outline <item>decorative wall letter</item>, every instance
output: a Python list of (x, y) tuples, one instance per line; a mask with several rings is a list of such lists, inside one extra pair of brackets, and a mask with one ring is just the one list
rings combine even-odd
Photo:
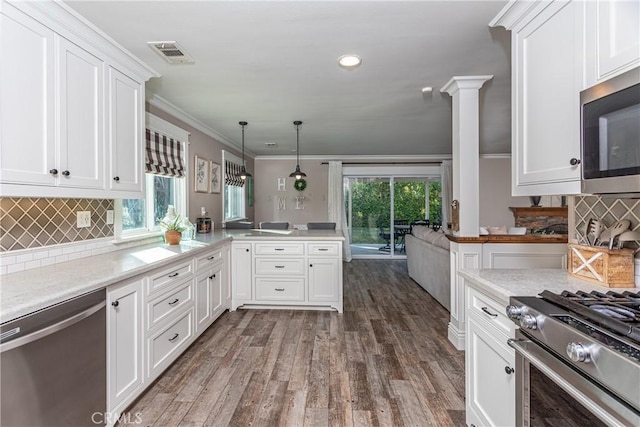
[(286, 197), (284, 196), (279, 196), (278, 199), (278, 210), (286, 210)]
[(278, 187), (277, 185), (278, 191), (284, 192), (285, 190), (286, 192), (286, 185), (285, 187), (286, 182), (286, 178), (278, 178)]
[(299, 210), (304, 209), (303, 203), (305, 198), (304, 196), (296, 196), (296, 209)]

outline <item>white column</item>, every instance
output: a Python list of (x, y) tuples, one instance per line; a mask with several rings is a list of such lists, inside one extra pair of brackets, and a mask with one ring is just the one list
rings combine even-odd
[(493, 79), (491, 75), (483, 76), (455, 76), (439, 90), (452, 96), (452, 151), (453, 173), (453, 199), (459, 201), (459, 231), (453, 234), (460, 236), (473, 237), (479, 236), (479, 95), (479, 90), (487, 80)]

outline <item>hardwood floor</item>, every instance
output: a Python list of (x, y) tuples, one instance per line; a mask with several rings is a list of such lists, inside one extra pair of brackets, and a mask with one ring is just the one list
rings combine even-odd
[(139, 413), (143, 423), (137, 425), (164, 426), (464, 426), (464, 352), (455, 350), (445, 337), (449, 313), (407, 276), (406, 261), (355, 260), (344, 266), (344, 314), (321, 311), (265, 310), (241, 310), (226, 313), (203, 334), (127, 412), (131, 414)]

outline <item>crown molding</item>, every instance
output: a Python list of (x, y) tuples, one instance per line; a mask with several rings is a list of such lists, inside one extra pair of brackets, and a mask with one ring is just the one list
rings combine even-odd
[[(241, 145), (237, 144), (196, 118), (185, 112), (167, 100), (158, 95), (148, 91), (146, 93), (146, 101), (151, 105), (180, 120), (221, 143), (240, 152), (242, 150)], [(256, 158), (255, 153), (245, 149), (245, 157)]]
[[(424, 163), (440, 162), (444, 160), (451, 160), (451, 154), (445, 154), (441, 155), (398, 155), (394, 156), (382, 155), (308, 155), (301, 155), (299, 159), (308, 160), (331, 161), (329, 160), (348, 162), (359, 162), (365, 164), (369, 162), (406, 163), (415, 163), (426, 162)], [(255, 161), (264, 160), (287, 160), (296, 159), (296, 154), (290, 155), (277, 155), (271, 156), (259, 155), (255, 157)]]

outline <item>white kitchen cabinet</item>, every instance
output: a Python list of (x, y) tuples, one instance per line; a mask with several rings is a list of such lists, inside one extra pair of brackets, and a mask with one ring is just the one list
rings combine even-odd
[(111, 67), (109, 73), (109, 174), (108, 178), (110, 190), (119, 193), (117, 197), (128, 198), (143, 197), (144, 162), (143, 152), (144, 94), (144, 85), (132, 79), (116, 69)]
[(196, 297), (196, 333), (199, 334), (212, 324), (214, 320), (218, 318), (225, 308), (223, 305), (223, 291), (222, 287), (223, 273), (223, 263), (219, 263), (216, 267), (213, 267), (197, 274), (194, 280)]
[(309, 294), (308, 299), (312, 302), (332, 302), (340, 300), (340, 292), (341, 260), (334, 258), (325, 258), (316, 257), (312, 258), (308, 258), (308, 284)]
[(112, 286), (107, 289), (107, 411), (113, 413), (122, 411), (141, 392), (143, 384), (143, 336), (144, 332), (143, 321), (143, 290), (142, 285), (143, 279), (139, 279)]
[(288, 239), (284, 237), (271, 240), (233, 241), (232, 270), (233, 292), (232, 311), (241, 306), (248, 308), (255, 307), (277, 307), (286, 306), (299, 308), (301, 307), (332, 308), (342, 313), (343, 302), (342, 283), (342, 245), (341, 238), (316, 240)]
[(586, 40), (586, 81), (585, 88), (634, 68), (640, 66), (640, 3), (636, 0), (592, 0), (585, 3), (585, 10), (586, 26), (585, 30)]
[(222, 280), (221, 284), (223, 291), (223, 310), (227, 309), (231, 309), (232, 303), (232, 290), (231, 273), (232, 269), (231, 264), (231, 250), (230, 245), (225, 245), (222, 249), (223, 265), (222, 276)]
[(514, 196), (561, 194), (580, 194), (580, 126), (579, 93), (583, 86), (584, 72), (583, 2), (573, 1), (528, 2), (509, 3), (490, 25), (503, 26), (512, 32), (512, 190)]
[(232, 308), (234, 311), (237, 307), (234, 301), (244, 301), (253, 299), (252, 290), (252, 284), (253, 280), (252, 265), (253, 260), (252, 251), (252, 244), (249, 242), (238, 242), (234, 241), (231, 246), (232, 274), (231, 278), (232, 284), (233, 303)]
[(93, 27), (78, 19), (77, 14), (62, 2), (45, 1), (35, 2), (7, 2), (2, 0), (0, 11), (0, 46), (4, 59), (0, 76), (0, 122), (0, 183), (3, 196), (34, 197), (122, 198), (143, 196), (143, 181), (144, 81), (158, 74), (107, 39)]
[(473, 288), (468, 286), (466, 291), (467, 311), (465, 354), (466, 423), (470, 426), (515, 426), (515, 352), (507, 345), (507, 340), (514, 337), (515, 326), (504, 313), (504, 306)]
[[(54, 72), (55, 68), (54, 47), (54, 32), (42, 24), (9, 5), (4, 5), (0, 14), (0, 48), (4, 58), (0, 75), (0, 111), (2, 111), (0, 131), (0, 179), (4, 183), (18, 183), (54, 186), (56, 178), (48, 172), (56, 166), (55, 138), (55, 105)], [(4, 186), (2, 195), (6, 194)]]

